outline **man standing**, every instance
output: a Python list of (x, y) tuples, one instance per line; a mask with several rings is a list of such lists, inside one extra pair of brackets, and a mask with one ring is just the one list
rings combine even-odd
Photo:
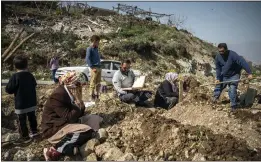
[(149, 106), (144, 102), (147, 101), (152, 95), (152, 93), (148, 91), (136, 91), (132, 90), (124, 91), (123, 88), (129, 88), (133, 86), (135, 79), (134, 71), (130, 70), (131, 61), (129, 60), (125, 60), (121, 63), (121, 67), (120, 70), (116, 71), (113, 77), (113, 81), (112, 79), (113, 85), (114, 87), (117, 92), (119, 97), (122, 102), (129, 103), (134, 102), (136, 106)]
[(240, 73), (242, 69), (243, 68), (248, 74), (248, 79), (252, 79), (252, 74), (251, 70), (249, 66), (243, 57), (238, 55), (237, 53), (231, 50), (228, 50), (226, 43), (220, 43), (218, 46), (219, 54), (217, 54), (215, 59), (216, 69), (216, 82), (217, 84), (215, 88), (214, 93), (213, 99), (212, 100), (215, 104), (220, 95), (223, 89), (225, 89), (227, 85), (229, 86), (229, 90), (228, 92), (230, 100), (231, 106), (231, 111), (235, 110), (237, 107), (237, 101), (236, 103), (237, 96), (237, 92), (238, 82), (233, 82), (221, 84), (218, 84), (220, 82), (226, 81), (239, 80), (240, 78)]
[[(100, 37), (96, 35), (93, 35), (91, 38), (91, 43), (90, 47), (87, 48), (86, 57), (86, 61), (88, 65), (91, 69), (90, 87), (90, 95), (93, 101), (94, 100), (99, 98), (99, 93), (101, 78), (101, 63), (100, 56), (98, 50), (99, 43), (100, 41)], [(94, 89), (96, 89), (96, 96), (94, 93)]]

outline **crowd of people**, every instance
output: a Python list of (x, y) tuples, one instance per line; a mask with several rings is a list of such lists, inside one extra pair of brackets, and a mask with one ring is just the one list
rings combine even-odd
[[(41, 137), (48, 140), (53, 146), (49, 148), (44, 148), (44, 155), (47, 160), (57, 160), (62, 155), (75, 155), (79, 153), (79, 147), (85, 143), (90, 139), (98, 136), (97, 133), (103, 120), (100, 116), (91, 114), (85, 114), (85, 106), (82, 97), (82, 85), (85, 81), (84, 77), (81, 73), (73, 72), (69, 72), (61, 77), (57, 80), (53, 80), (59, 84), (49, 97), (46, 102), (42, 116), (41, 131)], [(39, 135), (37, 128), (36, 112), (37, 106), (36, 88), (37, 83), (33, 75), (27, 69), (27, 58), (21, 55), (19, 55), (14, 58), (13, 62), (17, 71), (10, 79), (6, 87), (6, 92), (15, 96), (15, 113), (17, 114), (19, 131), (21, 137), (16, 143), (28, 143), (33, 138)], [(227, 49), (226, 44), (222, 43), (218, 45), (219, 52), (216, 57), (216, 80), (217, 85), (214, 92), (213, 99), (214, 104), (225, 87), (229, 85), (229, 95), (231, 103), (231, 109), (235, 110), (237, 106), (236, 101), (236, 93), (238, 82), (232, 82), (224, 84), (219, 82), (239, 79), (241, 69), (243, 68), (247, 71), (249, 79), (252, 79), (251, 70), (245, 60), (233, 51)], [(139, 107), (148, 106), (147, 102), (152, 96), (153, 92), (144, 90), (124, 90), (124, 88), (128, 88), (132, 86), (136, 78), (131, 68), (131, 61), (127, 59), (122, 61), (120, 69), (113, 75), (112, 83), (119, 98), (122, 102), (129, 103), (134, 103)], [(171, 109), (179, 102), (179, 94), (180, 88), (187, 91), (188, 86), (180, 87), (177, 84), (180, 78), (178, 73), (170, 72), (165, 75), (165, 79), (157, 88), (153, 106), (167, 109)], [(87, 48), (86, 61), (91, 70), (91, 75), (89, 92), (92, 100), (98, 99), (100, 94), (101, 70), (101, 61), (98, 49), (100, 37), (95, 35), (91, 37), (92, 44)], [(55, 78), (55, 73), (58, 67), (58, 60), (55, 56), (50, 63), (53, 78)], [(30, 135), (27, 126), (27, 117), (31, 131)]]

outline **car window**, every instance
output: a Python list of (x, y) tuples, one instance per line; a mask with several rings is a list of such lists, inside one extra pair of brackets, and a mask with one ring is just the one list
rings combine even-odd
[(113, 63), (113, 70), (119, 70), (120, 68), (120, 63)]
[(111, 68), (110, 69), (111, 63), (112, 62), (101, 62), (101, 68), (103, 69), (110, 70)]

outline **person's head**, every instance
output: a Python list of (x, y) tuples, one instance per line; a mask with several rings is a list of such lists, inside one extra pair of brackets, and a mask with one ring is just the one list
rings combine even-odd
[(221, 43), (219, 44), (218, 45), (218, 50), (220, 54), (225, 54), (227, 51), (228, 50), (227, 45), (226, 43)]
[(24, 70), (27, 69), (28, 65), (28, 61), (26, 56), (22, 55), (18, 55), (14, 57), (13, 62), (14, 65), (16, 69), (20, 70)]
[(168, 72), (170, 73), (166, 73), (165, 78), (167, 80), (172, 83), (175, 83), (178, 79), (178, 74), (174, 72)]
[(124, 60), (121, 62), (121, 71), (124, 72), (128, 72), (130, 68), (131, 64), (131, 61), (128, 59)]
[(91, 38), (91, 40), (92, 46), (97, 48), (99, 46), (100, 38), (99, 36), (95, 35), (94, 34)]

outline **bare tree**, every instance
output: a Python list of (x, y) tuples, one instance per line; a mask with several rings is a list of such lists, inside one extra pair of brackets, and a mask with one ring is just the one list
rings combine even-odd
[(171, 15), (169, 18), (168, 23), (169, 25), (173, 25), (177, 28), (183, 28), (185, 23), (187, 19), (187, 17), (178, 15)]

